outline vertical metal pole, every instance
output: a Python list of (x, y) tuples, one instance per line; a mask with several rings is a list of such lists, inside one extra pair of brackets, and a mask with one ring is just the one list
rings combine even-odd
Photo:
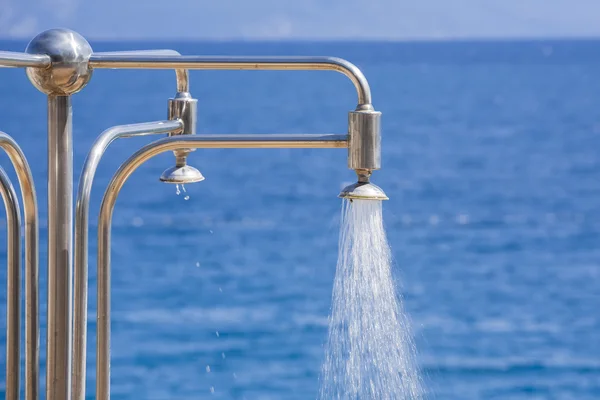
[(48, 278), (47, 343), (46, 400), (70, 400), (70, 376), (71, 310), (72, 238), (73, 187), (72, 109), (70, 96), (60, 96), (48, 95)]
[(21, 224), (19, 204), (14, 188), (4, 170), (0, 166), (0, 191), (6, 211), (7, 225), (7, 291), (6, 314), (6, 385), (5, 396), (6, 400), (18, 400), (20, 385), (20, 321), (21, 287), (20, 269), (21, 257), (20, 251), (21, 237)]

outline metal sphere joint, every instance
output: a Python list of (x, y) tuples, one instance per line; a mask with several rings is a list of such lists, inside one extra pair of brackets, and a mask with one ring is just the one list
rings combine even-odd
[(89, 60), (92, 54), (92, 49), (87, 40), (77, 33), (67, 29), (52, 29), (41, 33), (34, 38), (27, 47), (26, 52), (30, 54), (44, 54), (49, 56), (52, 62), (49, 68), (38, 68), (30, 67), (26, 69), (27, 76), (36, 88), (47, 95), (71, 95), (81, 90), (89, 81), (92, 75), (92, 70), (89, 66)]

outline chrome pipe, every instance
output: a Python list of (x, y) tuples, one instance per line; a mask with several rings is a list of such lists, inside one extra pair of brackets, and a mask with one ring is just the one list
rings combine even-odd
[(73, 169), (72, 128), (72, 109), (70, 96), (49, 96), (48, 97), (48, 298), (47, 305), (48, 325), (47, 329), (46, 400), (68, 400), (70, 396), (71, 327), (72, 257)]
[[(160, 49), (158, 50), (149, 50), (129, 51), (107, 52), (98, 52), (92, 54), (99, 58), (107, 58), (115, 56), (182, 56), (178, 51), (167, 49)], [(189, 78), (189, 74), (187, 69), (176, 69), (177, 88), (177, 92), (186, 93), (190, 91)]]
[(92, 54), (89, 60), (89, 65), (91, 69), (107, 68), (162, 69), (179, 69), (184, 68), (190, 70), (330, 70), (342, 73), (352, 81), (357, 91), (358, 97), (358, 103), (357, 110), (373, 110), (370, 89), (367, 80), (358, 67), (348, 61), (333, 57), (286, 57), (222, 56), (159, 56), (105, 55)]
[[(182, 120), (184, 125), (183, 129), (177, 132), (170, 133), (169, 136), (180, 135), (195, 135), (197, 124), (197, 100), (193, 98), (189, 92), (178, 92), (174, 98), (168, 100), (168, 120)], [(181, 184), (197, 182), (204, 180), (203, 176), (199, 170), (187, 164), (187, 155), (195, 150), (182, 148), (174, 151), (175, 161), (175, 165), (167, 169), (161, 174), (160, 181), (175, 184)]]
[(72, 386), (71, 392), (73, 400), (85, 400), (86, 366), (87, 320), (88, 288), (88, 248), (89, 208), (91, 192), (94, 177), (99, 163), (109, 145), (117, 139), (157, 134), (163, 134), (183, 129), (183, 122), (179, 120), (171, 120), (116, 126), (105, 130), (96, 140), (86, 158), (80, 178), (76, 203), (74, 245), (73, 337), (71, 382)]
[(39, 239), (37, 198), (30, 167), (22, 151), (15, 141), (4, 132), (0, 132), (0, 147), (6, 152), (14, 167), (17, 175), (24, 207), (25, 230), (25, 400), (39, 400), (39, 278), (38, 257)]
[(381, 113), (376, 111), (369, 110), (367, 111), (354, 111), (349, 113), (348, 124), (349, 145), (348, 160), (348, 167), (356, 171), (363, 170), (373, 171), (381, 168), (381, 138), (380, 125)]
[(20, 314), (21, 292), (20, 264), (21, 224), (19, 204), (13, 185), (5, 172), (0, 166), (0, 191), (5, 207), (7, 223), (7, 273), (6, 330), (6, 373), (5, 396), (6, 400), (18, 400), (20, 387)]
[(0, 67), (20, 67), (43, 68), (48, 68), (51, 64), (51, 58), (46, 55), (34, 54), (30, 54), (18, 52), (4, 51), (0, 51)]
[(158, 140), (143, 147), (128, 159), (119, 169), (113, 177), (106, 190), (102, 202), (99, 217), (98, 231), (97, 292), (97, 336), (96, 379), (96, 400), (108, 400), (110, 396), (110, 257), (110, 241), (112, 217), (115, 205), (119, 192), (130, 175), (146, 161), (159, 154), (181, 148), (345, 148), (347, 144), (347, 135), (272, 135), (228, 135), (176, 136)]
[(50, 58), (51, 62), (47, 69), (27, 68), (26, 73), (31, 83), (39, 90), (48, 96), (48, 275), (46, 381), (46, 400), (70, 400), (72, 314), (72, 282), (73, 186), (72, 109), (70, 95), (78, 92), (90, 81), (93, 72), (89, 66), (89, 59), (93, 51), (87, 40), (75, 32), (67, 29), (50, 29), (39, 34), (30, 41), (26, 49), (28, 54)]

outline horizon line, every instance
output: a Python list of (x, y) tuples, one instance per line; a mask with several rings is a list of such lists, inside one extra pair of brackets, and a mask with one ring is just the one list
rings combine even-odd
[[(237, 43), (241, 42), (252, 43), (346, 43), (388, 43), (392, 44), (425, 43), (452, 43), (511, 42), (537, 42), (600, 41), (600, 35), (594, 36), (552, 36), (471, 36), (437, 37), (391, 38), (356, 38), (350, 37), (330, 38), (324, 37), (318, 38), (304, 37), (263, 37), (200, 37), (196, 38), (184, 37), (138, 37), (116, 38), (84, 36), (88, 41), (101, 43), (132, 42), (149, 42), (156, 43), (167, 42), (222, 43)], [(30, 38), (20, 37), (0, 36), (0, 40), (8, 42), (29, 42), (35, 35)]]

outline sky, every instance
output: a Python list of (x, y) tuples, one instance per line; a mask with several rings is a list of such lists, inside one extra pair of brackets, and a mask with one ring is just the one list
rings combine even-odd
[(0, 0), (0, 38), (30, 39), (43, 30), (56, 27), (65, 27), (77, 31), (89, 39), (100, 40), (157, 39), (208, 39), (217, 40), (240, 39), (248, 40), (305, 39), (337, 39), (432, 40), (506, 38), (535, 38), (600, 37), (600, 0), (293, 0), (39, 0)]

